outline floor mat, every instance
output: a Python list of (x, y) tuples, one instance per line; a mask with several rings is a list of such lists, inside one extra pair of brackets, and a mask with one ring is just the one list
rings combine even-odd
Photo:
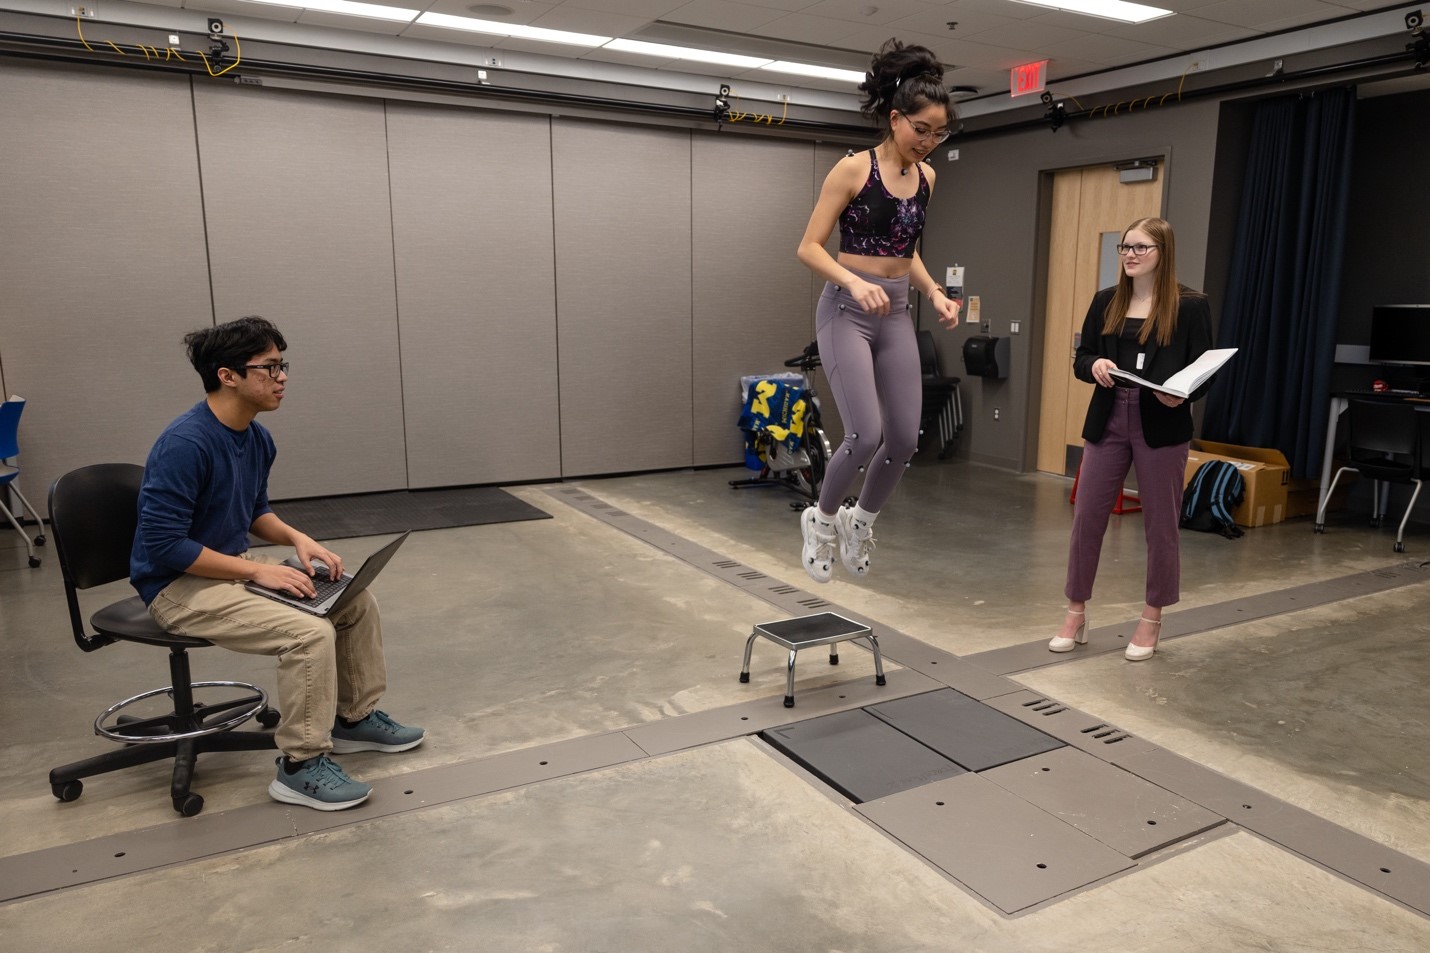
[(272, 509), (288, 524), (319, 540), (399, 533), (408, 530), (424, 530), (495, 523), (551, 518), (550, 514), (497, 487), (468, 487), (410, 491), (399, 491), (275, 502)]

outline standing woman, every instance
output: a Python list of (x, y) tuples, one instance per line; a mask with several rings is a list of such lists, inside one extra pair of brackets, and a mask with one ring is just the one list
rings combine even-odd
[(1122, 269), (1117, 285), (1097, 292), (1085, 319), (1074, 360), (1074, 373), (1079, 379), (1098, 384), (1091, 398), (1082, 435), (1085, 441), (1073, 521), (1065, 594), (1069, 601), (1063, 627), (1047, 646), (1053, 652), (1068, 652), (1087, 640), (1086, 602), (1091, 596), (1108, 519), (1131, 467), (1135, 465), (1147, 547), (1146, 604), (1125, 656), (1132, 661), (1152, 657), (1160, 634), (1162, 609), (1179, 601), (1179, 515), (1189, 443), (1194, 429), (1189, 402), (1203, 398), (1213, 382), (1209, 379), (1186, 400), (1120, 381), (1109, 373), (1115, 367), (1159, 384), (1212, 347), (1211, 313), (1205, 296), (1180, 285), (1176, 279), (1174, 234), (1163, 218), (1143, 218), (1131, 224), (1117, 247)]
[[(844, 566), (858, 577), (868, 573), (873, 523), (916, 449), (922, 396), (918, 350), (910, 303), (910, 286), (928, 297), (942, 322), (956, 327), (959, 307), (929, 274), (916, 252), (936, 174), (923, 159), (949, 136), (954, 117), (940, 62), (930, 50), (890, 39), (874, 57), (860, 89), (865, 95), (862, 112), (880, 123), (885, 135), (875, 148), (842, 158), (827, 176), (798, 249), (799, 260), (827, 281), (816, 309), (816, 331), (820, 354), (846, 433), (826, 471), (818, 504), (805, 510), (802, 519), (804, 568), (817, 583), (831, 579), (836, 539)], [(855, 508), (839, 505), (860, 472), (868, 471)], [(824, 246), (837, 224), (840, 234), (839, 257), (831, 257)]]

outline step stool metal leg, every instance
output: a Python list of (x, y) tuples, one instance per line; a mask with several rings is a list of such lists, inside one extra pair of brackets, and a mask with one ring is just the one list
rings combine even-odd
[(836, 642), (830, 644), (830, 650), (829, 665), (839, 665), (838, 643)]
[(876, 636), (871, 632), (866, 638), (871, 647), (873, 653), (876, 671), (876, 685), (883, 686), (886, 684), (886, 680), (883, 669), (881, 652), (879, 646)]
[(754, 641), (759, 635), (759, 631), (753, 631), (745, 643), (742, 668), (739, 680), (742, 683), (749, 683), (749, 671)]
[(795, 666), (797, 654), (797, 650), (790, 649), (787, 666), (787, 690), (784, 702), (784, 707), (789, 708), (794, 707), (794, 694)]

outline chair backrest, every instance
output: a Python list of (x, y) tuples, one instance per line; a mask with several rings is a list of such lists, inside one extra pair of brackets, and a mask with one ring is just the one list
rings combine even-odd
[(96, 464), (69, 472), (55, 480), (50, 489), (48, 506), (55, 549), (67, 587), (85, 589), (129, 577), (130, 557), (137, 524), (137, 503), (145, 468), (132, 464)]
[(1416, 412), (1418, 443), (1417, 476), (1422, 479), (1430, 477), (1430, 411)]
[(13, 397), (0, 404), (0, 460), (18, 456), (18, 432), (19, 420), (25, 406), (25, 399)]
[(921, 374), (927, 376), (941, 376), (932, 332), (926, 329), (916, 331)]
[(1413, 405), (1403, 402), (1352, 400), (1349, 405), (1348, 440), (1347, 448), (1353, 460), (1368, 453), (1413, 456), (1417, 448), (1417, 413)]

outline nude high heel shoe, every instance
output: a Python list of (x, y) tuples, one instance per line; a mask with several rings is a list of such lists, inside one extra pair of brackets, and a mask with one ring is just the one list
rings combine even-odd
[[(1125, 651), (1125, 658), (1132, 661), (1146, 660), (1152, 657), (1156, 650), (1157, 641), (1150, 646), (1140, 646), (1129, 642)], [(1160, 632), (1161, 620), (1153, 620), (1142, 616), (1139, 621), (1157, 626), (1157, 639), (1160, 640)]]
[(1049, 641), (1048, 646), (1049, 651), (1057, 653), (1071, 652), (1079, 644), (1087, 644), (1087, 622), (1085, 610), (1081, 611), (1066, 609), (1067, 614), (1081, 617), (1081, 621), (1072, 638), (1065, 638), (1057, 635)]

